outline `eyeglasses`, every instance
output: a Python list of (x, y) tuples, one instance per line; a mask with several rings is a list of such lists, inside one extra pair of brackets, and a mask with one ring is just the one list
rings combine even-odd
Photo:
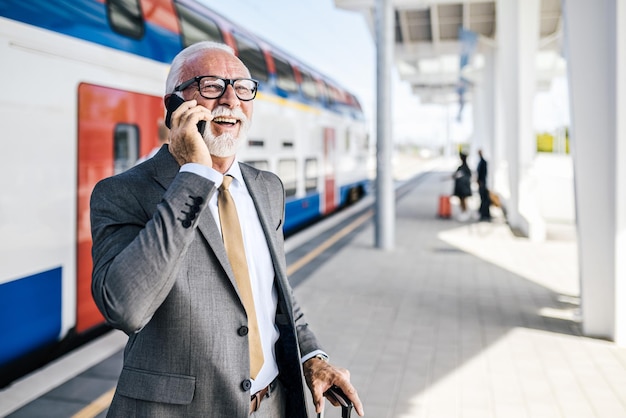
[(174, 88), (174, 91), (183, 91), (189, 87), (194, 83), (197, 83), (199, 94), (206, 99), (216, 99), (221, 97), (225, 92), (228, 85), (232, 86), (238, 99), (242, 101), (249, 101), (254, 99), (257, 93), (258, 81), (253, 79), (244, 78), (230, 79), (222, 78), (215, 76), (197, 76), (182, 83)]

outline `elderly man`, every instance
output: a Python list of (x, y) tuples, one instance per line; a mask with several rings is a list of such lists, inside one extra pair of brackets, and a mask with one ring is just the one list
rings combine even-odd
[[(122, 174), (100, 181), (92, 193), (91, 206), (94, 268), (92, 290), (97, 305), (109, 323), (129, 334), (123, 368), (109, 412), (110, 417), (307, 417), (303, 378), (304, 374), (318, 412), (323, 408), (323, 394), (334, 384), (343, 390), (354, 404), (358, 415), (363, 415), (362, 404), (346, 370), (331, 365), (297, 304), (287, 278), (283, 236), (284, 188), (277, 176), (236, 161), (236, 151), (245, 138), (251, 119), (257, 84), (243, 64), (226, 45), (202, 41), (183, 50), (174, 58), (167, 81), (165, 101), (170, 109), (177, 99), (180, 105), (169, 114), (170, 141), (152, 158)], [(201, 134), (198, 126), (202, 121), (206, 126)]]

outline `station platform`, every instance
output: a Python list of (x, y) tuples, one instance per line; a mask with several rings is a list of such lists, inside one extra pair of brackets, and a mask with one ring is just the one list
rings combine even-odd
[[(390, 250), (375, 249), (375, 224), (366, 200), (354, 208), (354, 218), (330, 236), (331, 244), (318, 244), (305, 233), (288, 240), (288, 261), (295, 284), (294, 291), (310, 323), (334, 363), (349, 370), (370, 418), (626, 418), (626, 349), (607, 341), (583, 337), (579, 320), (579, 297), (575, 233), (572, 225), (549, 225), (548, 239), (539, 243), (513, 235), (500, 211), (494, 210), (493, 222), (463, 221), (437, 218), (438, 196), (445, 191), (444, 183), (451, 175), (450, 165), (428, 165), (419, 173), (400, 180), (406, 191), (396, 203), (394, 248)], [(121, 367), (121, 349), (125, 336), (115, 331), (99, 342), (77, 351), (95, 363), (88, 370), (74, 373), (80, 378), (55, 387), (5, 416), (12, 418), (46, 416), (105, 417), (106, 402)], [(11, 401), (9, 391), (25, 390), (31, 376), (0, 393), (0, 404)], [(71, 393), (75, 403), (72, 414), (52, 413)], [(320, 254), (307, 264), (296, 248), (308, 247), (306, 254)], [(84, 387), (98, 385), (100, 396), (84, 395)], [(339, 411), (326, 412), (326, 417), (339, 416)]]
[(605, 341), (582, 336), (579, 320), (579, 296), (576, 235), (574, 225), (548, 225), (547, 240), (536, 242), (513, 235), (501, 212), (494, 209), (492, 223), (437, 218), (438, 195), (447, 190), (443, 185), (451, 172), (449, 166), (422, 174), (417, 184), (396, 203), (395, 245), (391, 252), (375, 248), (375, 231), (373, 222), (366, 223), (295, 291), (309, 320), (335, 363), (349, 369), (369, 418), (626, 418), (626, 349)]

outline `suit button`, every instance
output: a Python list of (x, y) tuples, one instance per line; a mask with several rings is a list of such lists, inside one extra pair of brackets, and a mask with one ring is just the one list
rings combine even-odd
[(197, 205), (201, 205), (204, 201), (204, 199), (202, 197), (198, 196), (197, 197), (193, 197), (193, 202)]
[(182, 225), (184, 228), (188, 228), (190, 227), (192, 223), (189, 219), (186, 219), (182, 221)]
[(247, 326), (243, 325), (245, 326), (241, 326), (238, 330), (238, 335), (241, 336), (245, 336), (247, 335), (249, 330)]
[(251, 380), (247, 379), (246, 378), (243, 382), (242, 380), (241, 386), (244, 391), (249, 391), (251, 387)]
[(200, 211), (200, 209), (199, 205), (194, 205), (190, 207), (190, 212), (192, 213), (196, 213)]

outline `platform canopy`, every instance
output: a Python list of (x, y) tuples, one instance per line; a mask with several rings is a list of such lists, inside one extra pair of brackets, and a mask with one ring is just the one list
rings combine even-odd
[[(471, 100), (472, 82), (484, 66), (484, 53), (486, 48), (496, 48), (498, 43), (497, 0), (386, 0), (392, 2), (395, 16), (395, 40), (394, 63), (402, 80), (410, 83), (412, 90), (420, 99), (421, 103), (448, 103), (459, 100), (461, 92), (466, 100)], [(561, 0), (541, 0), (539, 52), (537, 56), (537, 90), (547, 89), (555, 76), (565, 75), (565, 63), (561, 56), (562, 23)], [(335, 5), (340, 8), (359, 12), (364, 15), (371, 31), (374, 35), (374, 9), (376, 0), (335, 0)]]

